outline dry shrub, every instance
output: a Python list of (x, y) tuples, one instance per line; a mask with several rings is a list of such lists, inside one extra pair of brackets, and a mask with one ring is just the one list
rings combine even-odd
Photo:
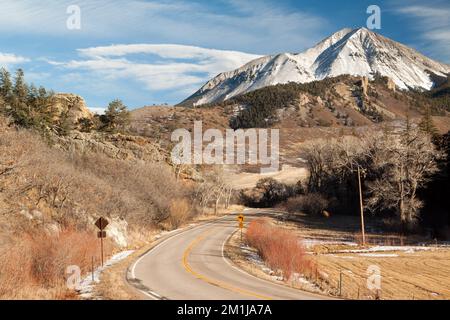
[(152, 163), (141, 161), (114, 159), (98, 153), (79, 154), (75, 152), (67, 154), (47, 145), (38, 137), (24, 130), (0, 133), (0, 174), (0, 186), (5, 192), (0, 197), (5, 199), (8, 205), (0, 208), (0, 212), (20, 212), (25, 204), (30, 209), (36, 208), (42, 211), (50, 211), (51, 219), (64, 226), (75, 225), (79, 228), (86, 228), (89, 216), (119, 216), (126, 219), (130, 225), (136, 224), (151, 227), (167, 221), (170, 215), (171, 200), (182, 199), (188, 196), (190, 190), (177, 180), (174, 173), (166, 163)]
[[(56, 148), (52, 148), (33, 132), (22, 130), (3, 130), (0, 122), (0, 230), (0, 298), (34, 298), (44, 299), (63, 298), (67, 291), (65, 287), (65, 268), (70, 265), (79, 265), (84, 272), (90, 265), (91, 257), (99, 255), (98, 240), (91, 234), (83, 231), (92, 227), (92, 219), (100, 216), (125, 218), (131, 229), (138, 226), (149, 231), (168, 223), (170, 217), (173, 225), (179, 225), (189, 217), (189, 205), (187, 201), (189, 189), (177, 180), (168, 164), (111, 158), (99, 153), (80, 154), (74, 151), (64, 152)], [(47, 223), (65, 230), (57, 236), (50, 236), (44, 232)], [(27, 212), (40, 212), (31, 219), (26, 217)], [(172, 219), (172, 212), (177, 216)]]
[(329, 201), (325, 197), (320, 194), (316, 193), (309, 193), (311, 194), (296, 196), (298, 197), (291, 198), (286, 201), (285, 206), (286, 210), (291, 213), (302, 211), (308, 214), (320, 215), (326, 210), (329, 205)]
[(241, 203), (247, 206), (259, 208), (264, 207), (272, 207), (284, 201), (295, 194), (299, 187), (292, 185), (288, 185), (280, 182), (273, 178), (263, 178), (258, 181), (255, 188), (244, 190), (242, 190), (240, 197)]
[[(99, 242), (93, 232), (83, 232), (67, 229), (54, 236), (43, 232), (24, 235), (14, 243), (3, 247), (0, 253), (0, 299), (65, 299), (74, 295), (66, 286), (67, 276), (66, 271), (68, 266), (74, 265), (79, 266), (83, 275), (90, 271), (92, 261), (92, 257), (96, 257), (97, 265), (99, 260)], [(112, 252), (112, 245), (106, 241), (105, 250), (107, 255)]]
[(171, 202), (169, 209), (169, 213), (170, 213), (168, 220), (171, 229), (177, 229), (189, 219), (191, 215), (191, 206), (187, 200), (185, 199), (176, 199)]
[(305, 254), (305, 250), (298, 237), (291, 231), (271, 225), (269, 221), (265, 219), (258, 219), (250, 223), (246, 235), (246, 242), (252, 247), (256, 248), (259, 254), (265, 262), (267, 266), (274, 270), (281, 270), (285, 280), (289, 280), (294, 273), (302, 274), (306, 276), (311, 276), (315, 266), (312, 261), (307, 258)]

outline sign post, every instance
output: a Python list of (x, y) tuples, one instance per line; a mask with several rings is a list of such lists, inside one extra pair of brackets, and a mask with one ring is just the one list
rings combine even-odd
[(239, 215), (237, 219), (239, 222), (240, 233), (241, 243), (242, 241), (242, 235), (243, 231), (242, 231), (244, 227), (244, 215), (240, 214), (242, 215)]
[(107, 227), (108, 223), (109, 224), (108, 220), (102, 217), (100, 217), (95, 223), (95, 224), (100, 231), (97, 234), (98, 238), (100, 238), (101, 244), (101, 262), (102, 268), (104, 265), (104, 261), (103, 238), (106, 238), (106, 231), (103, 230)]
[(361, 182), (361, 170), (359, 166), (358, 167), (358, 181), (359, 191), (360, 209), (361, 223), (362, 239), (362, 243), (364, 247), (366, 243), (365, 234), (364, 214), (363, 199)]

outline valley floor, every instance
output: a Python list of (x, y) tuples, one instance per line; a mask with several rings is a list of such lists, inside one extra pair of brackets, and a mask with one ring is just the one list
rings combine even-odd
[[(282, 221), (281, 215), (269, 218), (273, 224), (283, 228), (290, 229), (302, 238), (309, 257), (317, 264), (319, 277), (307, 280), (301, 277), (287, 282), (282, 281), (279, 273), (269, 269), (259, 257), (256, 251), (245, 244), (245, 239), (241, 242), (239, 232), (235, 233), (226, 246), (227, 255), (235, 264), (244, 270), (256, 276), (304, 290), (326, 294), (345, 299), (421, 300), (450, 299), (450, 245), (442, 243), (424, 243), (422, 238), (416, 237), (410, 238), (377, 233), (377, 227), (369, 221), (368, 226), (368, 237), (369, 245), (364, 246), (358, 245), (359, 237), (357, 231), (359, 222), (357, 217), (340, 217), (336, 216), (329, 219), (299, 215), (295, 221)], [(375, 269), (380, 271), (381, 291), (367, 289), (375, 278), (370, 278)]]

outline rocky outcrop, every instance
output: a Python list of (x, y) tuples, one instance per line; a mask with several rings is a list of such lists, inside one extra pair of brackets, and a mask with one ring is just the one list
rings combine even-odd
[(84, 99), (78, 95), (66, 93), (58, 93), (53, 96), (54, 105), (53, 105), (56, 110), (57, 117), (60, 118), (66, 116), (70, 122), (76, 124), (80, 119), (84, 118), (93, 119), (93, 114), (88, 108), (86, 104)]
[(153, 162), (159, 162), (166, 161), (167, 157), (167, 153), (158, 145), (152, 142), (148, 138), (137, 136), (131, 136), (120, 134), (105, 134), (96, 132), (90, 133), (84, 133), (76, 131), (72, 131), (68, 136), (55, 137), (56, 147), (69, 151), (80, 153), (101, 153), (113, 159), (128, 160), (139, 160)]
[(368, 77), (364, 76), (365, 77), (362, 77), (361, 81), (361, 85), (363, 93), (364, 98), (365, 97), (368, 97), (368, 89), (369, 81)]
[(386, 84), (388, 89), (392, 91), (396, 92), (396, 85), (392, 78), (388, 77), (387, 78)]

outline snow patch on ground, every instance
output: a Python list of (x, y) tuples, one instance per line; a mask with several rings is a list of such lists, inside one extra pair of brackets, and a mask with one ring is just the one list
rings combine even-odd
[(247, 260), (253, 265), (257, 267), (262, 270), (265, 274), (269, 275), (272, 279), (278, 281), (282, 281), (283, 277), (279, 275), (276, 274), (276, 272), (266, 266), (264, 262), (258, 254), (250, 247), (245, 245), (241, 245), (240, 248), (241, 250), (244, 254)]
[(358, 246), (358, 244), (354, 242), (348, 241), (335, 241), (327, 240), (309, 239), (302, 239), (301, 241), (304, 246), (309, 249), (317, 245), (339, 245), (356, 246), (354, 247)]
[(362, 253), (360, 254), (359, 255), (359, 256), (368, 257), (398, 257), (398, 255), (396, 254), (391, 254), (375, 253)]
[(358, 249), (340, 250), (336, 252), (341, 253), (363, 253), (384, 252), (389, 252), (398, 251), (402, 252), (413, 253), (417, 251), (429, 251), (435, 249), (435, 247), (417, 246), (376, 246), (371, 248), (363, 249)]
[(93, 276), (91, 273), (83, 279), (80, 284), (77, 290), (80, 296), (85, 299), (93, 299), (94, 297), (93, 292), (94, 294), (94, 289), (95, 285), (99, 283), (101, 274), (104, 270), (113, 265), (126, 258), (134, 252), (134, 250), (123, 251), (118, 253), (113, 256), (105, 263), (103, 267), (100, 267), (95, 270)]

